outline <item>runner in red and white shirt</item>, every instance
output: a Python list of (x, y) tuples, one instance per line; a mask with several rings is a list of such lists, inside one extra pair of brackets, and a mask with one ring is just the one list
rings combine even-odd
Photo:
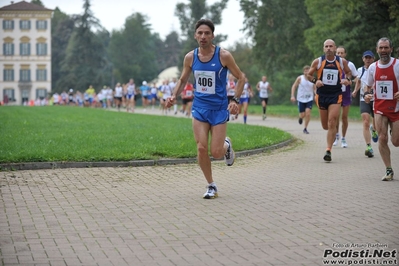
[[(394, 173), (392, 168), (390, 150), (388, 143), (389, 134), (391, 137), (391, 142), (395, 147), (399, 147), (399, 60), (391, 57), (394, 48), (390, 39), (383, 37), (377, 43), (376, 50), (380, 58), (380, 59), (369, 66), (366, 91), (369, 92), (365, 94), (364, 98), (366, 102), (370, 101), (374, 94), (374, 110), (376, 126), (379, 136), (379, 149), (382, 160), (386, 167), (386, 173), (381, 180), (386, 181), (393, 180)], [(375, 89), (372, 96), (371, 91), (374, 84)], [(388, 129), (389, 125), (391, 129), (390, 134)]]

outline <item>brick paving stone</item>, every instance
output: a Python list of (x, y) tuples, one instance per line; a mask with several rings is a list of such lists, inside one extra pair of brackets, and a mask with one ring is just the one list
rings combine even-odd
[[(322, 265), (323, 251), (335, 244), (359, 244), (374, 243), (385, 244), (389, 250), (399, 249), (399, 212), (398, 181), (386, 182), (379, 181), (385, 170), (377, 146), (373, 143), (375, 158), (365, 158), (361, 122), (350, 122), (347, 137), (349, 148), (334, 147), (332, 151), (333, 159), (331, 163), (323, 163), (326, 132), (322, 130), (319, 121), (311, 120), (309, 127), (310, 135), (305, 135), (295, 119), (269, 117), (264, 121), (259, 117), (249, 115), (247, 124), (260, 125), (280, 128), (292, 134), (298, 140), (286, 147), (249, 156), (238, 157), (233, 167), (226, 167), (223, 161), (213, 161), (213, 174), (219, 188), (220, 197), (214, 200), (202, 200), (205, 189), (205, 181), (197, 164), (185, 164), (133, 167), (74, 168), (27, 170), (0, 173), (0, 259), (2, 265), (160, 265), (164, 266), (197, 265), (296, 265)], [(390, 145), (394, 170), (399, 160), (399, 149)], [(231, 123), (241, 123), (240, 119)]]

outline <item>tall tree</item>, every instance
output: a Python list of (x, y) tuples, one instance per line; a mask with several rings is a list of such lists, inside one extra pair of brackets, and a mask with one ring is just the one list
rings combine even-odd
[[(390, 0), (353, 0), (349, 2), (342, 0), (337, 0), (333, 2), (325, 0), (305, 0), (306, 5), (311, 18), (314, 22), (314, 26), (305, 32), (307, 46), (312, 50), (314, 56), (322, 54), (322, 49), (323, 41), (329, 38), (333, 39), (337, 45), (342, 45), (347, 49), (348, 58), (358, 66), (362, 65), (361, 55), (366, 50), (375, 50), (377, 40), (382, 37), (387, 37), (391, 39), (395, 45), (399, 43), (399, 37), (397, 33), (399, 26), (399, 2)], [(332, 16), (323, 16), (328, 12)], [(316, 23), (322, 21), (324, 23)]]
[(311, 55), (310, 52), (304, 44), (304, 30), (311, 26), (312, 22), (307, 14), (304, 0), (286, 0), (283, 6), (280, 0), (263, 0), (259, 1), (253, 0), (240, 0), (241, 7), (244, 12), (244, 28), (253, 38), (255, 44), (254, 49), (254, 54), (258, 64), (267, 72), (271, 75), (283, 69), (302, 68), (303, 65), (308, 62)]
[(182, 44), (179, 40), (179, 36), (177, 32), (176, 31), (172, 31), (171, 33), (167, 35), (165, 40), (164, 43), (164, 54), (166, 67), (176, 66), (180, 64), (181, 64), (180, 58), (179, 54), (180, 55), (182, 51)]
[(106, 51), (103, 43), (99, 36), (94, 33), (92, 29), (94, 27), (101, 30), (103, 30), (97, 18), (95, 18), (90, 8), (91, 7), (90, 0), (84, 0), (83, 7), (84, 11), (82, 15), (76, 16), (76, 22), (77, 26), (70, 39), (69, 42), (65, 59), (62, 64), (62, 76), (57, 84), (61, 88), (65, 89), (69, 87), (76, 88), (80, 90), (85, 90), (89, 85), (93, 85), (98, 91), (98, 87), (102, 86), (104, 82), (102, 72), (107, 64), (106, 59)]
[(52, 19), (51, 27), (52, 37), (51, 49), (52, 71), (51, 75), (52, 79), (52, 92), (62, 92), (63, 88), (57, 85), (59, 81), (62, 76), (61, 67), (64, 60), (66, 56), (66, 51), (69, 41), (70, 37), (71, 37), (75, 27), (75, 22), (73, 18), (64, 13), (57, 7), (54, 11)]
[(147, 17), (139, 13), (134, 13), (126, 19), (123, 30), (117, 31), (113, 31), (111, 39), (109, 49), (110, 58), (112, 62), (114, 70), (113, 73), (118, 82), (127, 82), (129, 78), (134, 78), (137, 84), (144, 80), (149, 81), (155, 78), (159, 72), (157, 65), (156, 53), (157, 35), (153, 35), (150, 30), (150, 24), (147, 23)]

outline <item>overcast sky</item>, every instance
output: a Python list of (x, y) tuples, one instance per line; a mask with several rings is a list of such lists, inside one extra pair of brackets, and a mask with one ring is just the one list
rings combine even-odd
[[(139, 12), (145, 15), (149, 18), (149, 22), (152, 26), (152, 31), (159, 33), (163, 40), (173, 29), (180, 33), (180, 25), (178, 20), (174, 14), (175, 7), (178, 2), (188, 3), (188, 0), (116, 0), (112, 1), (106, 0), (91, 0), (92, 10), (94, 14), (105, 28), (110, 31), (114, 29), (122, 29), (126, 18), (133, 13)], [(216, 25), (215, 30), (215, 34), (228, 34), (228, 39), (220, 45), (226, 48), (234, 44), (236, 41), (244, 39), (244, 34), (240, 30), (243, 26), (243, 13), (240, 9), (239, 0), (229, 0), (228, 7), (222, 12), (222, 25)], [(83, 11), (83, 0), (41, 0), (46, 8), (55, 9), (57, 6), (62, 11), (68, 14), (81, 14)], [(10, 1), (0, 0), (1, 6), (10, 4)], [(207, 0), (208, 6), (218, 0)], [(18, 0), (13, 1), (18, 3)]]

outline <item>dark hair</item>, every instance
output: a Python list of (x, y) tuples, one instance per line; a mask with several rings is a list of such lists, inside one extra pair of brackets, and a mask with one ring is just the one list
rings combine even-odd
[(377, 48), (380, 41), (385, 41), (383, 42), (387, 41), (389, 42), (390, 49), (391, 48), (393, 48), (392, 43), (390, 39), (386, 37), (381, 37), (383, 38), (380, 38), (377, 42), (376, 46)]
[(341, 45), (342, 46), (338, 46), (337, 48), (341, 48), (344, 49), (345, 54), (346, 52), (346, 51), (345, 47)]
[(208, 19), (201, 19), (199, 20), (198, 20), (195, 26), (195, 31), (202, 25), (207, 25), (211, 30), (213, 34), (214, 32), (215, 27), (212, 21)]

